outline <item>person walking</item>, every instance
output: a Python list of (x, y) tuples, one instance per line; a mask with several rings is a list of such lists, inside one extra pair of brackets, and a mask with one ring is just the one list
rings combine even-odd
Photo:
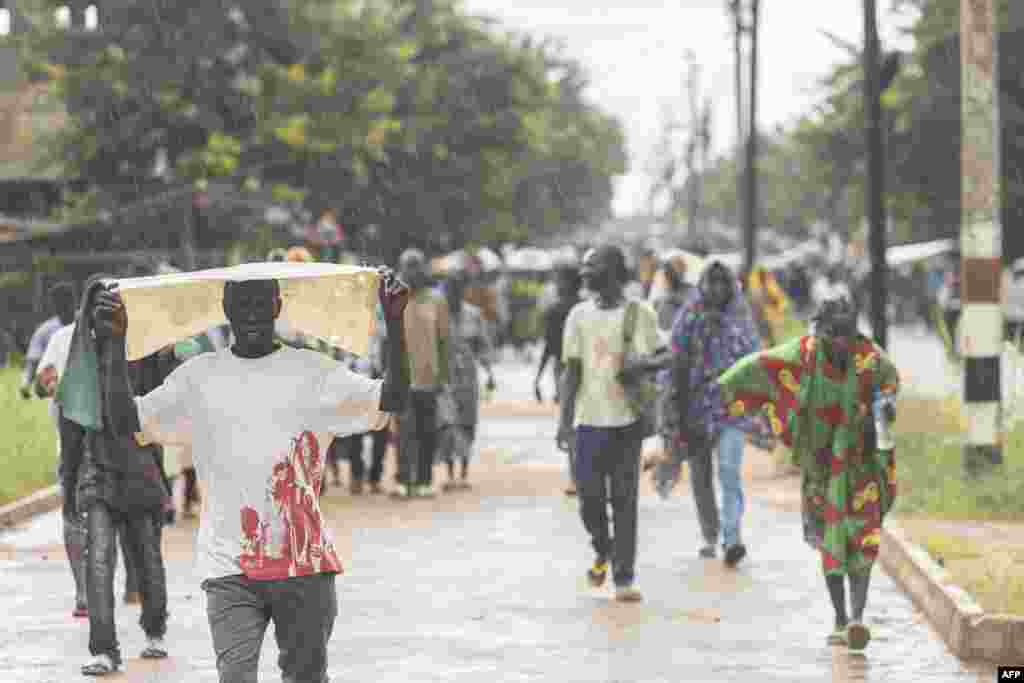
[(62, 281), (53, 285), (49, 291), (49, 298), (55, 314), (37, 327), (31, 337), (25, 359), (22, 380), (19, 391), (23, 399), (31, 398), (33, 385), (35, 381), (37, 367), (53, 335), (61, 328), (70, 324), (74, 321), (77, 305), (77, 299), (73, 282)]
[[(556, 404), (560, 401), (559, 388), (560, 380), (564, 370), (563, 355), (563, 340), (566, 321), (571, 310), (581, 301), (580, 292), (582, 285), (582, 278), (578, 266), (563, 263), (555, 272), (556, 296), (554, 303), (543, 313), (544, 337), (544, 346), (534, 383), (534, 391), (538, 403), (544, 402), (541, 384), (547, 364), (552, 361), (555, 384), (554, 400)], [(564, 491), (567, 496), (575, 496), (577, 492), (577, 481), (575, 467), (575, 443), (568, 443), (567, 456), (569, 471), (569, 484)]]
[[(636, 355), (654, 354), (657, 344), (656, 312), (644, 301), (627, 301), (623, 291), (628, 274), (623, 250), (612, 245), (589, 252), (584, 258), (582, 276), (587, 287), (597, 298), (579, 303), (568, 313), (563, 344), (563, 388), (557, 446), (567, 452), (575, 441), (576, 469), (582, 522), (591, 539), (595, 559), (586, 576), (594, 588), (604, 585), (611, 565), (617, 601), (638, 601), (643, 597), (634, 584), (637, 541), (638, 492), (642, 438), (641, 417), (633, 411), (620, 378), (626, 353), (625, 340), (631, 334)], [(609, 531), (608, 504), (613, 510), (614, 535)], [(625, 328), (631, 317), (633, 330)]]
[[(445, 283), (445, 294), (448, 306), (449, 332), (449, 383), (440, 404), (445, 409), (439, 410), (440, 437), (439, 442), (439, 459), (446, 463), (449, 478), (443, 487), (444, 492), (470, 488), (468, 473), (479, 417), (480, 390), (479, 367), (483, 367), (488, 376), (486, 389), (492, 393), (496, 387), (492, 364), (493, 347), (486, 323), (479, 308), (464, 301), (464, 293), (469, 281), (469, 274), (463, 270), (454, 270), (448, 273)], [(456, 479), (456, 462), (460, 467), (459, 475)]]
[[(723, 262), (714, 260), (703, 270), (696, 294), (677, 316), (671, 336), (673, 359), (669, 375), (673, 399), (669, 404), (669, 440), (675, 461), (688, 460), (692, 493), (696, 504), (704, 543), (699, 553), (702, 558), (716, 558), (716, 544), (721, 540), (726, 566), (734, 567), (748, 554), (741, 535), (744, 500), (741, 470), (746, 433), (757, 430), (755, 418), (728, 416), (722, 403), (719, 386), (713, 381), (743, 357), (760, 349), (760, 341), (756, 324), (734, 274)], [(718, 459), (718, 476), (722, 491), (721, 511), (717, 505), (713, 475), (713, 453)]]
[(284, 346), (275, 341), (274, 323), (282, 311), (281, 285), (274, 279), (225, 282), (223, 301), (236, 343), (228, 350), (201, 355), (177, 368), (160, 387), (136, 400), (132, 395), (125, 364), (125, 336), (129, 323), (122, 299), (115, 291), (100, 292), (95, 315), (97, 336), (115, 371), (104, 386), (111, 430), (147, 442), (192, 443), (195, 462), (207, 496), (196, 547), (197, 573), (201, 576), (219, 676), (222, 683), (246, 683), (256, 680), (262, 640), (270, 620), (274, 621), (283, 681), (327, 682), (327, 648), (337, 614), (336, 575), (344, 571), (333, 538), (322, 517), (319, 500), (325, 465), (321, 446), (332, 438), (384, 427), (390, 414), (402, 410), (408, 397), (409, 375), (406, 360), (404, 314), (410, 291), (388, 272), (383, 272), (378, 295), (387, 320), (391, 371), (383, 381), (360, 377), (324, 354)]
[[(161, 548), (161, 528), (170, 492), (163, 470), (159, 447), (138, 445), (131, 436), (118, 435), (103, 417), (112, 413), (101, 388), (117, 374), (109, 345), (99, 348), (93, 336), (103, 337), (93, 322), (98, 292), (104, 289), (99, 275), (88, 281), (69, 350), (67, 364), (56, 394), (61, 407), (62, 484), (65, 496), (65, 510), (84, 518), (87, 530), (86, 579), (88, 602), (90, 660), (81, 668), (84, 675), (104, 675), (116, 671), (123, 663), (116, 633), (113, 587), (117, 539), (120, 533), (126, 563), (134, 563), (142, 607), (141, 625), (147, 640), (141, 658), (166, 658), (167, 588)], [(151, 366), (163, 361), (156, 354), (119, 368), (130, 398), (134, 387), (142, 392), (159, 381), (160, 371)]]
[[(801, 469), (802, 512), (804, 540), (820, 553), (822, 568), (835, 616), (835, 626), (827, 641), (862, 651), (872, 635), (863, 621), (871, 572), (879, 550), (882, 523), (896, 496), (895, 457), (889, 424), (895, 419), (893, 401), (899, 390), (899, 372), (883, 350), (857, 330), (858, 311), (848, 298), (825, 301), (814, 318), (814, 333), (744, 358), (718, 378), (723, 401), (732, 417), (763, 412), (791, 451), (793, 463)], [(847, 611), (846, 582), (849, 586), (851, 612)]]
[(432, 291), (425, 255), (417, 249), (409, 249), (401, 255), (399, 266), (402, 280), (412, 289), (404, 320), (409, 342), (409, 361), (411, 368), (411, 384), (409, 400), (405, 410), (398, 418), (398, 488), (391, 496), (397, 498), (433, 498), (433, 466), (437, 448), (438, 432), (438, 399), (449, 383), (449, 340), (450, 328), (447, 304), (444, 298)]

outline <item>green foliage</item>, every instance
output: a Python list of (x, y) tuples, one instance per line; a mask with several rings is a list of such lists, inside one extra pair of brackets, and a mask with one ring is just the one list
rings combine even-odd
[[(446, 233), (457, 247), (470, 238), (485, 243), (513, 235), (548, 234), (606, 216), (612, 197), (612, 177), (627, 170), (622, 126), (584, 100), (581, 68), (547, 44), (500, 32), (444, 0), (301, 0), (283, 5), (274, 0), (253, 0), (237, 7), (197, 0), (126, 0), (105, 14), (101, 33), (68, 33), (42, 28), (25, 40), (25, 60), (48, 78), (72, 117), (70, 124), (47, 140), (53, 159), (61, 159), (69, 172), (94, 179), (101, 187), (123, 185), (152, 172), (158, 150), (163, 148), (177, 177), (199, 183), (218, 177), (251, 177), (266, 185), (293, 187), (312, 210), (331, 205), (362, 222), (379, 224), (395, 246), (413, 243), (430, 248)], [(49, 0), (36, 0), (45, 14)]]

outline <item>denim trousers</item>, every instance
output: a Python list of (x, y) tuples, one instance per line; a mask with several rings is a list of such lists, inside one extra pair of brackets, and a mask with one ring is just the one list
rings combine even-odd
[(212, 637), (220, 683), (256, 683), (261, 648), (268, 624), (272, 619), (279, 651), (278, 661), (283, 683), (328, 683), (327, 647), (332, 634), (338, 610), (335, 574), (316, 574), (277, 580), (252, 580), (242, 574), (206, 580), (201, 585), (207, 596), (207, 613)]
[(115, 615), (114, 579), (116, 565), (116, 548), (118, 533), (122, 534), (125, 553), (130, 561), (134, 560), (142, 606), (140, 624), (147, 637), (163, 637), (166, 631), (167, 614), (167, 583), (161, 547), (161, 513), (127, 517), (114, 512), (104, 502), (95, 502), (87, 509), (86, 520), (88, 539), (87, 567), (86, 572), (90, 628), (89, 649), (92, 655), (108, 654), (116, 661), (120, 661), (120, 650), (116, 634)]
[[(638, 425), (635, 423), (627, 426), (607, 428), (581, 425), (576, 429), (575, 464), (581, 518), (598, 558), (611, 561), (615, 586), (630, 586), (634, 581), (637, 540), (638, 494), (642, 440)], [(613, 536), (609, 527), (608, 509), (611, 503)]]
[[(695, 447), (688, 460), (691, 486), (705, 543), (715, 545), (721, 536), (722, 544), (726, 546), (741, 543), (741, 525), (745, 504), (742, 486), (742, 464), (746, 433), (732, 426), (723, 426), (716, 442), (710, 442)], [(722, 490), (722, 504), (720, 513), (716, 501), (716, 496), (713, 478), (713, 451), (717, 451), (719, 484)]]

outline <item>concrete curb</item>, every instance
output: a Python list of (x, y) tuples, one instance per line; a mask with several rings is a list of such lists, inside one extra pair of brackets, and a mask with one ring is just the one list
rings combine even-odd
[(0, 528), (9, 528), (22, 523), (36, 516), (59, 508), (64, 500), (59, 486), (55, 485), (35, 492), (30, 495), (0, 507)]
[(951, 574), (934, 561), (927, 552), (909, 540), (904, 531), (897, 525), (889, 524), (883, 528), (880, 558), (883, 566), (919, 609), (923, 611), (953, 653), (965, 660), (979, 660), (1002, 665), (1024, 663), (1024, 618), (1000, 614), (994, 615), (986, 614), (970, 595), (952, 582)]

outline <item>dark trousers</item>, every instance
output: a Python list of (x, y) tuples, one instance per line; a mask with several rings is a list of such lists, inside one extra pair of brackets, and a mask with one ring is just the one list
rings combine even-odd
[[(366, 469), (363, 454), (364, 434), (345, 438), (345, 456), (349, 462), (352, 481), (365, 481)], [(388, 440), (388, 430), (382, 430), (370, 432), (372, 444), (372, 460), (369, 472), (369, 483), (381, 483)]]
[(86, 571), (90, 627), (89, 648), (91, 655), (108, 654), (116, 661), (120, 661), (120, 650), (116, 635), (115, 620), (114, 576), (116, 565), (116, 548), (118, 531), (123, 534), (126, 557), (136, 561), (138, 588), (142, 601), (141, 627), (148, 637), (161, 637), (165, 634), (167, 617), (167, 592), (165, 571), (161, 549), (161, 512), (130, 518), (112, 511), (105, 503), (97, 502), (89, 507), (86, 518), (88, 541), (87, 567)]
[(327, 683), (327, 646), (331, 636), (338, 609), (334, 574), (317, 574), (278, 580), (256, 581), (241, 575), (206, 580), (201, 585), (207, 596), (207, 611), (216, 659), (220, 683), (256, 683), (260, 652), (267, 625), (273, 619), (279, 652), (278, 664), (281, 670), (283, 683)]
[[(637, 539), (638, 493), (642, 439), (637, 424), (624, 427), (610, 428), (579, 426), (576, 433), (575, 466), (581, 517), (585, 528), (591, 537), (593, 549), (600, 559), (612, 559), (613, 577), (616, 586), (628, 586), (634, 581)], [(614, 537), (609, 533), (608, 504), (612, 506)]]
[(436, 391), (411, 390), (409, 394), (408, 406), (399, 419), (398, 482), (405, 485), (415, 485), (428, 486), (432, 484), (434, 459), (437, 443), (437, 403), (438, 395)]

